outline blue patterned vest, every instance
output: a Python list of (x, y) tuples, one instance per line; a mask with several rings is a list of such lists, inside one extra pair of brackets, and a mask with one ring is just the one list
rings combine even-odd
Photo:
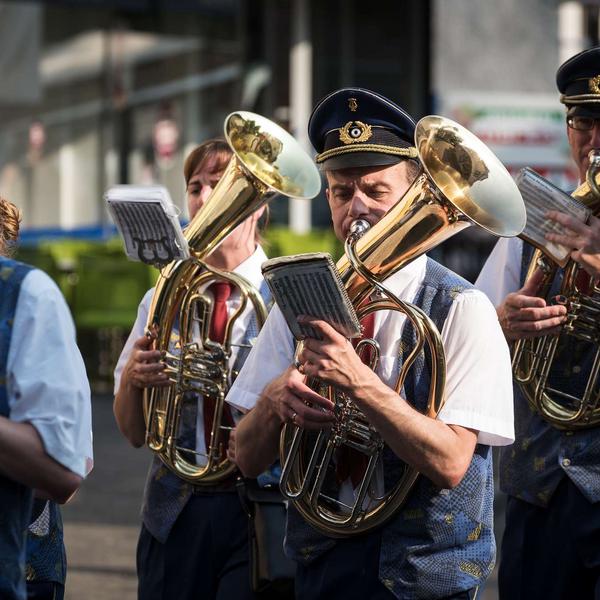
[[(502, 491), (510, 495), (539, 506), (546, 506), (564, 476), (568, 476), (590, 502), (600, 501), (600, 438), (597, 428), (577, 431), (563, 431), (552, 426), (532, 410), (516, 383), (514, 387), (516, 441), (513, 445), (502, 448), (500, 455), (500, 483)], [(553, 369), (549, 383), (553, 388), (566, 389), (572, 394), (580, 395), (587, 381), (595, 348), (591, 345), (580, 341), (572, 344), (570, 340), (560, 348), (557, 363), (563, 365), (562, 369)], [(534, 248), (528, 244), (524, 244), (521, 269), (521, 286), (524, 281), (526, 273)], [(563, 270), (559, 268), (551, 294), (558, 294), (563, 276)]]
[(27, 543), (26, 576), (27, 581), (54, 582), (64, 585), (66, 574), (66, 556), (63, 538), (63, 525), (59, 506), (54, 502), (35, 498), (33, 506), (32, 517), (28, 530)]
[[(24, 600), (26, 596), (25, 577), (26, 532), (30, 517), (32, 502), (32, 493), (30, 489), (7, 478), (0, 476), (0, 597), (4, 600)], [(7, 381), (7, 363), (12, 333), (12, 327), (22, 281), (32, 268), (12, 260), (0, 257), (0, 415), (8, 419), (10, 413), (8, 404)]]
[[(379, 564), (379, 579), (399, 599), (435, 599), (473, 588), (482, 582), (492, 570), (495, 558), (495, 542), (493, 532), (493, 478), (490, 446), (477, 445), (470, 465), (461, 483), (455, 489), (440, 489), (424, 476), (419, 478), (401, 510), (379, 530), (369, 535), (381, 535), (381, 546)], [(456, 294), (473, 286), (428, 257), (425, 277), (413, 302), (430, 316), (440, 332)], [(338, 542), (322, 535), (306, 523), (290, 504), (286, 537), (286, 553), (293, 559), (305, 564), (310, 563)], [(425, 409), (429, 389), (430, 373), (428, 364), (421, 358), (410, 371), (402, 394), (422, 413)], [(411, 325), (407, 324), (403, 329), (398, 368), (402, 367), (402, 350), (414, 347), (415, 334)], [(398, 467), (399, 461), (387, 446), (384, 455), (384, 477), (391, 475)]]
[[(143, 523), (150, 533), (161, 543), (165, 543), (177, 518), (187, 503), (192, 494), (193, 486), (180, 478), (167, 468), (158, 457), (154, 456), (149, 470), (145, 488), (142, 510)], [(238, 373), (250, 350), (252, 342), (258, 334), (258, 328), (256, 320), (253, 316), (245, 333), (233, 370)], [(184, 423), (189, 423), (186, 431), (192, 435), (195, 430), (195, 413), (190, 411), (191, 415), (186, 415), (184, 406), (181, 417)], [(267, 307), (271, 300), (269, 289), (263, 280), (259, 291)], [(178, 333), (174, 332), (171, 341), (171, 345), (177, 343)], [(193, 439), (189, 439), (186, 445), (193, 443)], [(235, 487), (231, 486), (231, 491), (235, 493)]]

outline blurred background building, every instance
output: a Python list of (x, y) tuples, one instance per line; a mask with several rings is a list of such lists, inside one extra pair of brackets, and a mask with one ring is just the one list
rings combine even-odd
[[(289, 127), (309, 147), (304, 130), (314, 101), (339, 86), (358, 85), (377, 90), (407, 108), (416, 117), (437, 111), (464, 123), (494, 149), (512, 170), (532, 165), (562, 184), (573, 184), (560, 105), (554, 83), (555, 69), (566, 56), (598, 42), (598, 2), (543, 0), (495, 2), (380, 0), (370, 3), (346, 0), (54, 0), (45, 2), (0, 2), (0, 192), (23, 208), (25, 233), (38, 237), (52, 229), (96, 237), (105, 235), (109, 222), (102, 198), (105, 188), (117, 183), (160, 183), (166, 185), (184, 213), (182, 167), (184, 156), (197, 141), (220, 133), (224, 116), (237, 108), (257, 111)], [(329, 224), (323, 198), (307, 203), (274, 203), (274, 220), (302, 231)]]

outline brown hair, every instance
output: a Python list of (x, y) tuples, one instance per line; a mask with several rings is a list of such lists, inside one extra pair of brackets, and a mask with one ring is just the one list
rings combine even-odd
[(183, 171), (186, 187), (194, 173), (212, 156), (216, 156), (217, 160), (224, 163), (228, 162), (232, 155), (232, 150), (223, 138), (214, 138), (206, 141), (197, 146), (187, 157), (184, 164)]
[[(195, 172), (205, 164), (211, 157), (216, 156), (217, 160), (224, 167), (233, 154), (232, 150), (224, 138), (212, 138), (200, 144), (190, 152), (184, 163), (183, 172), (187, 189), (189, 182)], [(269, 207), (267, 203), (264, 212), (257, 224), (255, 242), (265, 246), (266, 242), (259, 232), (264, 230), (268, 224), (269, 220)]]
[(19, 232), (19, 228), (21, 217), (19, 209), (13, 204), (0, 196), (0, 256), (8, 256), (12, 254), (16, 246)]
[(411, 182), (412, 183), (420, 174), (422, 170), (421, 164), (418, 160), (414, 159), (407, 159), (407, 170), (408, 176)]

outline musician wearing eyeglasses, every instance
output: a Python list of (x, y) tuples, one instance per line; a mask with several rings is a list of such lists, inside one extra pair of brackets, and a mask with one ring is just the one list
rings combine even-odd
[(62, 600), (65, 589), (66, 566), (61, 516), (56, 503), (65, 503), (75, 492), (92, 467), (92, 448), (90, 391), (82, 358), (76, 344), (73, 321), (63, 297), (56, 285), (44, 272), (9, 257), (18, 237), (19, 212), (13, 204), (0, 197), (0, 597), (4, 600)]
[[(494, 302), (506, 339), (513, 342), (515, 385), (515, 444), (500, 453), (500, 487), (508, 496), (506, 523), (499, 568), (499, 590), (501, 600), (538, 599), (597, 599), (600, 586), (600, 448), (597, 414), (593, 405), (598, 394), (598, 380), (594, 365), (598, 348), (598, 312), (594, 305), (598, 296), (594, 286), (600, 273), (600, 220), (595, 216), (582, 223), (565, 214), (552, 211), (546, 217), (566, 227), (566, 232), (547, 234), (547, 240), (565, 245), (570, 251), (570, 261), (563, 270), (541, 257), (544, 267), (533, 257), (535, 249), (519, 239), (499, 240), (475, 284)], [(590, 203), (595, 214), (600, 200), (598, 167), (593, 168), (594, 152), (600, 153), (600, 46), (574, 55), (558, 68), (556, 79), (561, 101), (566, 107), (566, 131), (572, 156), (581, 182), (573, 196)]]
[[(248, 547), (248, 518), (241, 505), (235, 486), (235, 472), (213, 485), (193, 485), (172, 471), (155, 455), (147, 478), (142, 511), (143, 524), (137, 548), (138, 592), (139, 600), (190, 600), (198, 598), (226, 598), (247, 599), (256, 597), (250, 586)], [(120, 430), (135, 448), (145, 444), (146, 425), (143, 413), (143, 389), (170, 386), (161, 351), (153, 347), (155, 336), (145, 334), (153, 289), (140, 302), (137, 318), (116, 367), (114, 412)], [(222, 341), (227, 320), (234, 314), (239, 317), (232, 326), (232, 354), (228, 361), (231, 376), (238, 370), (258, 330), (256, 319), (250, 303), (240, 312), (242, 299), (238, 290), (226, 282), (216, 282), (197, 291), (209, 295), (213, 305), (209, 336), (216, 344)], [(242, 276), (268, 301), (268, 289), (262, 278), (260, 267), (266, 256), (259, 243), (260, 239), (257, 224), (262, 212), (258, 210), (239, 225), (206, 259), (206, 265)], [(187, 158), (184, 168), (189, 215), (192, 219), (207, 201), (233, 154), (225, 140), (217, 139), (201, 143)], [(206, 465), (214, 417), (214, 404), (198, 395), (185, 399), (185, 407), (181, 415), (181, 444), (189, 448), (193, 464)], [(227, 427), (234, 427), (235, 411), (225, 411), (221, 423)], [(179, 333), (175, 328), (171, 333), (171, 341), (177, 341)]]
[[(305, 315), (301, 320), (315, 329), (315, 336), (304, 340), (304, 348), (296, 357), (292, 335), (279, 309), (275, 306), (227, 400), (248, 413), (238, 426), (232, 452), (242, 472), (252, 477), (276, 458), (281, 427), (298, 425), (310, 435), (327, 432), (340, 416), (332, 401), (308, 385), (305, 376), (316, 377), (352, 400), (370, 425), (356, 425), (359, 438), (371, 425), (386, 445), (375, 467), (367, 495), (358, 501), (357, 511), (367, 508), (407, 464), (421, 473), (408, 495), (384, 524), (352, 536), (352, 531), (327, 533), (310, 522), (289, 502), (285, 552), (297, 562), (296, 597), (301, 600), (365, 598), (376, 599), (392, 598), (469, 599), (492, 570), (495, 552), (492, 507), (493, 494), (491, 446), (512, 443), (513, 434), (509, 353), (490, 302), (468, 283), (423, 254), (384, 281), (398, 298), (415, 304), (430, 317), (440, 331), (447, 363), (446, 401), (436, 419), (426, 413), (432, 373), (426, 360), (409, 372), (399, 393), (394, 390), (401, 365), (413, 346), (414, 330), (401, 312), (380, 310), (368, 324), (363, 320), (363, 336), (375, 340), (379, 358), (376, 372), (369, 367), (370, 358), (327, 323)], [(335, 91), (315, 106), (308, 131), (328, 183), (327, 196), (336, 237), (344, 241), (359, 218), (374, 227), (410, 188), (420, 170), (414, 140), (415, 122), (401, 107), (377, 93), (356, 87)], [(365, 475), (364, 455), (345, 445), (322, 470), (328, 478), (321, 491), (323, 511), (349, 516)], [(377, 291), (367, 301), (377, 301)]]

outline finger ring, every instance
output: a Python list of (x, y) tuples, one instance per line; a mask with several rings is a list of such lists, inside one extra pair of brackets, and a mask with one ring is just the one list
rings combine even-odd
[(295, 425), (296, 425), (296, 421), (297, 413), (295, 412), (294, 411), (291, 417), (291, 422)]

